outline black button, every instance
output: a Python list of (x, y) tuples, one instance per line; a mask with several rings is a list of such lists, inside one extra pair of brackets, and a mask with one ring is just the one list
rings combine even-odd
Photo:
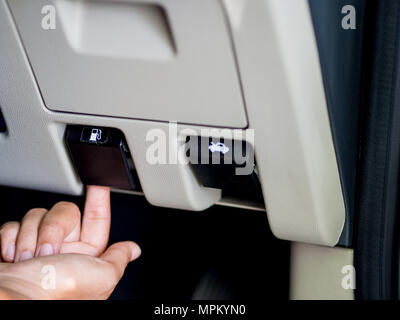
[(125, 141), (124, 135), (120, 130), (112, 128), (96, 127), (68, 126), (67, 128), (66, 141), (74, 164), (83, 183), (87, 185), (97, 185), (108, 186), (121, 189), (136, 190), (139, 192), (140, 188), (129, 149)]
[(203, 186), (213, 188), (222, 189), (224, 196), (228, 196), (247, 199), (251, 200), (262, 201), (262, 194), (260, 184), (255, 169), (254, 151), (251, 145), (243, 141), (220, 139), (215, 139), (207, 137), (189, 137), (188, 142), (189, 146), (188, 151), (189, 161), (197, 177)]

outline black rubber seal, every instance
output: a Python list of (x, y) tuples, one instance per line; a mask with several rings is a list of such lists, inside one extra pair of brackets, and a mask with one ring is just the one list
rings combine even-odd
[(365, 75), (364, 92), (365, 99), (362, 104), (363, 118), (360, 158), (359, 185), (358, 202), (356, 220), (355, 255), (355, 264), (357, 272), (357, 280), (356, 299), (392, 299), (397, 298), (398, 282), (398, 228), (397, 224), (398, 198), (400, 191), (399, 179), (400, 167), (400, 55), (400, 0), (379, 0), (368, 3), (375, 9), (371, 12), (374, 17), (369, 26), (370, 47), (367, 49), (370, 55), (369, 64), (369, 72)]

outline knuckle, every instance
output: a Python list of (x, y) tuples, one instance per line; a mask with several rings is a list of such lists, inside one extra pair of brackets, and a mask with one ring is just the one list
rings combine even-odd
[(74, 215), (74, 217), (80, 217), (80, 210), (78, 206), (75, 203), (66, 201), (62, 201), (55, 204), (54, 208), (59, 209), (65, 210)]
[(93, 220), (107, 220), (108, 218), (108, 210), (105, 206), (99, 205), (90, 205), (85, 208), (85, 214), (86, 218)]
[(72, 210), (79, 210), (78, 206), (75, 203), (66, 201), (61, 201), (57, 203), (56, 202), (55, 207), (56, 207)]
[(101, 212), (98, 211), (100, 210), (88, 210), (85, 215), (87, 219), (99, 221), (107, 220), (107, 217)]
[(57, 223), (55, 222), (51, 223), (47, 222), (45, 222), (40, 226), (39, 233), (39, 237), (41, 238), (52, 237), (55, 235), (62, 233), (63, 231), (62, 227)]

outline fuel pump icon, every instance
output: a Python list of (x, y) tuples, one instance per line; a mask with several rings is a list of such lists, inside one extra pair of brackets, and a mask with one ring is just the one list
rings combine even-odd
[(93, 130), (92, 128), (91, 134), (89, 140), (89, 141), (94, 142), (100, 141), (102, 136), (102, 131), (103, 130), (94, 128)]

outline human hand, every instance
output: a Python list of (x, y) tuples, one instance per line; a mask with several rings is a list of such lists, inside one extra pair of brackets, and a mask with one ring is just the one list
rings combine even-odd
[[(89, 186), (87, 190), (87, 195), (82, 222), (79, 208), (74, 204), (67, 202), (57, 203), (51, 210), (39, 209), (33, 209), (28, 212), (20, 223), (16, 222), (10, 222), (3, 225), (0, 229), (0, 235), (1, 257), (3, 261), (0, 265), (0, 297), (7, 298), (50, 299), (107, 299), (122, 276), (127, 264), (140, 256), (140, 248), (134, 242), (122, 242), (114, 244), (105, 250), (108, 242), (110, 223), (110, 193), (109, 188)], [(43, 270), (50, 265), (55, 275), (54, 287), (50, 288), (43, 286)]]

